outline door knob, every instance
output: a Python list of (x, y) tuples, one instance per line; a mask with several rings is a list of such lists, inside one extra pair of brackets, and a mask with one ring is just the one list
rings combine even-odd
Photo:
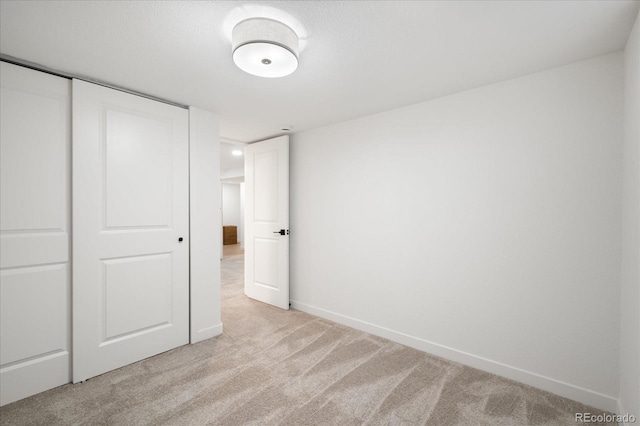
[(178, 240), (178, 242), (182, 242), (183, 241), (183, 237), (179, 237)]
[(285, 235), (289, 234), (289, 231), (284, 229), (282, 229), (278, 231), (275, 231), (272, 233), (276, 234)]

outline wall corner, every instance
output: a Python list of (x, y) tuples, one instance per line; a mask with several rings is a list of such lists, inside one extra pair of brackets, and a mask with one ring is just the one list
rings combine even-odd
[(220, 269), (221, 207), (219, 120), (217, 114), (190, 106), (189, 110), (190, 168), (190, 329), (190, 343), (195, 343), (222, 334), (220, 289), (221, 281)]

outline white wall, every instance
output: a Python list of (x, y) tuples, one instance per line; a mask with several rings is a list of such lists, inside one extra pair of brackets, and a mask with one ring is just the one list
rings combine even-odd
[(605, 409), (617, 410), (618, 380), (622, 118), (622, 55), (617, 53), (427, 102), (294, 135), (291, 152), (291, 290), (293, 307), (340, 322)]
[(230, 179), (243, 178), (244, 176), (244, 168), (236, 168), (234, 169), (227, 170), (225, 171), (221, 171), (221, 179)]
[(190, 342), (195, 343), (222, 333), (220, 288), (221, 228), (219, 134), (219, 120), (216, 114), (190, 106), (189, 111), (190, 154), (190, 331)]
[(223, 225), (226, 226), (232, 225), (239, 226), (240, 222), (240, 184), (223, 183), (222, 186)]
[(238, 242), (242, 241), (243, 225), (243, 219), (241, 201), (241, 193), (240, 184), (232, 183), (222, 183), (222, 190), (223, 220), (223, 226), (233, 225), (238, 227), (237, 232)]
[(623, 185), (623, 224), (622, 239), (623, 245), (622, 268), (621, 308), (620, 385), (620, 413), (630, 413), (640, 419), (640, 263), (640, 111), (640, 14), (629, 39), (624, 54), (625, 74), (624, 91), (625, 103)]
[(244, 248), (244, 216), (245, 194), (245, 184), (240, 182), (240, 226), (238, 230), (238, 237), (240, 245)]

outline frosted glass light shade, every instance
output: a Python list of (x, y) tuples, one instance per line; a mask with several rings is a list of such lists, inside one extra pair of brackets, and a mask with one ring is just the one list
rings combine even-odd
[(233, 60), (238, 67), (247, 73), (262, 77), (272, 78), (285, 76), (294, 72), (298, 66), (298, 37), (292, 29), (280, 22), (265, 18), (252, 18), (240, 22), (233, 28), (232, 37)]

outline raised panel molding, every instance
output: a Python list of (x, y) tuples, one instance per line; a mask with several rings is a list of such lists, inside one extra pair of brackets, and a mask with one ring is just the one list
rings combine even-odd
[(104, 206), (105, 212), (104, 229), (170, 227), (172, 223), (171, 218), (172, 178), (172, 125), (171, 120), (150, 117), (136, 112), (122, 111), (108, 108), (103, 111), (106, 122), (106, 134), (103, 139), (104, 161)]
[(103, 300), (102, 306), (103, 312), (103, 343), (167, 324), (172, 323), (172, 253), (162, 253), (154, 255), (137, 256), (106, 260), (102, 260)]
[[(1, 102), (2, 115), (1, 138), (7, 142), (0, 145), (0, 158), (1, 168), (0, 191), (2, 195), (2, 202), (0, 206), (0, 230), (4, 232), (9, 231), (53, 230), (66, 231), (67, 227), (68, 146), (68, 126), (69, 114), (68, 94), (40, 91), (9, 86), (3, 82)], [(29, 120), (36, 116), (39, 124), (33, 125)], [(10, 143), (17, 138), (19, 143)]]
[(273, 240), (261, 238), (255, 238), (254, 243), (254, 279), (256, 284), (274, 289), (278, 289), (278, 248), (279, 242)]
[(254, 176), (253, 183), (255, 187), (254, 213), (254, 220), (258, 222), (276, 222), (278, 218), (278, 201), (277, 197), (278, 179), (277, 175), (278, 171), (278, 153), (273, 151), (256, 152), (253, 163)]
[(0, 337), (0, 368), (4, 368), (11, 364), (49, 354), (68, 350), (68, 312), (70, 308), (68, 301), (70, 292), (68, 262), (44, 266), (4, 269), (0, 273), (1, 284), (0, 289), (0, 321), (2, 333)]

